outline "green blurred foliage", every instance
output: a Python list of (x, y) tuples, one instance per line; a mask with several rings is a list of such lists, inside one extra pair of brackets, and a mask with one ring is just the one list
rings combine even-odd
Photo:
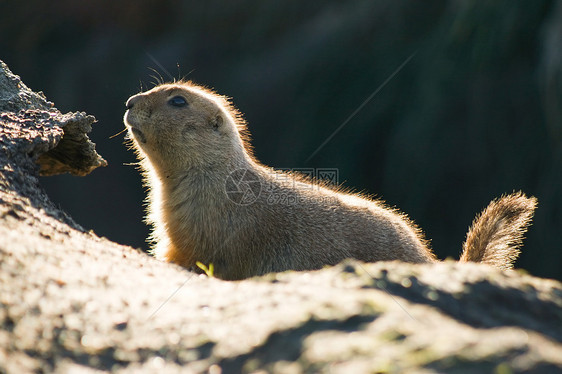
[[(143, 188), (133, 163), (135, 159), (118, 138), (108, 138), (121, 130), (125, 99), (142, 89), (150, 88), (159, 73), (166, 81), (184, 76), (230, 97), (248, 120), (257, 157), (267, 165), (285, 168), (320, 167), (338, 168), (344, 185), (382, 198), (409, 214), (425, 231), (439, 257), (457, 257), (467, 229), (474, 216), (493, 198), (520, 189), (539, 198), (540, 205), (518, 265), (536, 275), (562, 279), (562, 240), (558, 231), (562, 223), (562, 1), (376, 1), (370, 0), (309, 2), (285, 1), (100, 1), (92, 2), (0, 1), (0, 58), (33, 89), (42, 91), (63, 111), (85, 110), (99, 119), (91, 136), (110, 166), (85, 178), (64, 176), (42, 179), (50, 195), (80, 223), (115, 241), (145, 248), (146, 227), (142, 223)], [(325, 146), (307, 163), (308, 157), (414, 52), (413, 59)]]

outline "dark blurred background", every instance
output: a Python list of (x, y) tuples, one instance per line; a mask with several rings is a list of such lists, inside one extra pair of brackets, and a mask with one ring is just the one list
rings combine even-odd
[[(349, 187), (375, 195), (406, 212), (423, 228), (439, 258), (458, 257), (468, 227), (474, 217), (493, 198), (517, 189), (538, 197), (540, 204), (517, 266), (535, 275), (562, 279), (562, 26), (562, 1), (382, 1), (368, 0), (315, 2), (254, 0), (220, 1), (99, 1), (93, 2), (28, 0), (0, 2), (0, 57), (33, 90), (42, 91), (62, 111), (85, 111), (99, 119), (90, 136), (110, 165), (83, 178), (65, 175), (41, 179), (50, 197), (82, 225), (114, 241), (146, 249), (147, 227), (142, 223), (144, 191), (134, 165), (135, 157), (123, 144), (123, 135), (110, 139), (123, 128), (124, 103), (129, 96), (153, 85), (155, 70), (166, 80), (184, 76), (230, 97), (248, 120), (257, 158), (265, 164), (281, 168), (329, 167), (339, 169), (339, 180)], [(307, 163), (309, 157), (403, 62), (415, 55), (343, 129)]]

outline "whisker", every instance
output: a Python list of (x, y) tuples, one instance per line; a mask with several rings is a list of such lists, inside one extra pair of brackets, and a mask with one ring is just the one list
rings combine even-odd
[(127, 129), (126, 126), (124, 129), (114, 135), (110, 136), (109, 139), (112, 139), (118, 136), (124, 132), (128, 130)]
[(183, 76), (180, 80), (181, 81), (185, 81), (185, 78), (195, 71), (196, 70), (195, 68), (193, 69)]
[[(145, 49), (145, 54), (160, 68), (163, 72), (167, 74), (170, 79), (173, 80), (173, 76), (166, 70), (162, 64), (161, 64), (149, 53)], [(164, 81), (163, 78), (162, 81)]]
[(157, 84), (160, 84), (164, 83), (164, 80), (160, 72), (154, 68), (150, 67), (147, 68), (152, 71), (157, 75), (151, 75), (152, 78), (156, 80)]
[(150, 82), (155, 86), (159, 85), (159, 81), (157, 77), (153, 75), (150, 75), (150, 77), (154, 80), (152, 81)]

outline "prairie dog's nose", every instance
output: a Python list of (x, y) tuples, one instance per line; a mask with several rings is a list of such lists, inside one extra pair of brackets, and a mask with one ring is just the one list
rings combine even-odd
[(126, 107), (127, 109), (131, 109), (134, 105), (140, 98), (140, 95), (137, 94), (129, 98), (126, 103)]

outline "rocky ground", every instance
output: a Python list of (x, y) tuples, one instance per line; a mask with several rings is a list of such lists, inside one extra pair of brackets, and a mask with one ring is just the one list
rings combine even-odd
[(352, 262), (314, 272), (287, 272), (232, 283), (191, 273), (174, 265), (162, 263), (137, 250), (108, 241), (84, 229), (51, 203), (39, 184), (36, 175), (68, 172), (82, 176), (104, 163), (87, 136), (94, 118), (83, 113), (61, 114), (40, 95), (32, 92), (2, 64), (0, 77), (0, 185), (0, 372), (14, 373), (37, 372), (200, 372), (353, 373), (372, 372), (461, 373), (562, 372), (562, 284), (516, 272), (501, 271), (483, 265), (448, 262), (426, 265), (394, 263), (363, 264)]

